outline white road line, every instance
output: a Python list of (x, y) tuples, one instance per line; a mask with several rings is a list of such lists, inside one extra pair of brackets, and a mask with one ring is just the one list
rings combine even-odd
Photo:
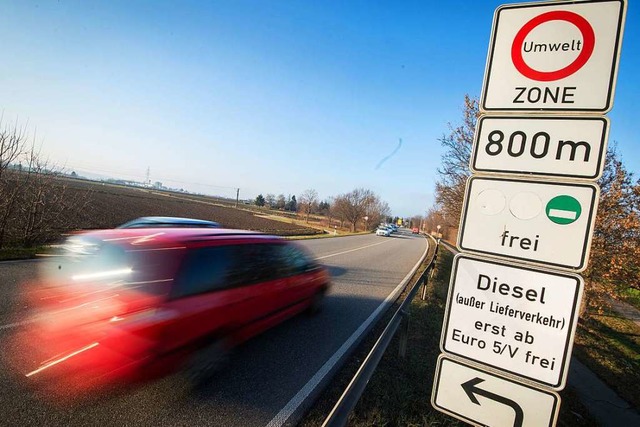
[[(335, 366), (342, 357), (349, 351), (352, 346), (368, 328), (399, 294), (423, 261), (427, 254), (430, 245), (428, 245), (420, 259), (413, 268), (402, 280), (394, 290), (340, 347), (331, 357), (283, 408), (279, 412), (265, 427), (279, 427), (284, 425), (289, 418)], [(383, 242), (344, 252), (345, 253), (384, 243)], [(339, 253), (328, 256), (334, 256), (342, 253)]]
[(386, 240), (381, 242), (361, 247), (345, 251), (327, 255), (320, 257), (315, 258), (319, 260), (320, 260), (352, 252), (371, 247), (390, 242), (392, 240)]
[(0, 330), (8, 329), (13, 328), (24, 325), (32, 323), (38, 320), (40, 320), (36, 318), (20, 322), (12, 323), (4, 325), (0, 325)]
[(29, 377), (43, 371), (44, 370), (63, 362), (81, 353), (86, 351), (99, 345), (98, 341), (93, 343), (82, 348), (68, 355), (56, 360), (52, 361), (29, 373), (25, 374), (26, 377)]

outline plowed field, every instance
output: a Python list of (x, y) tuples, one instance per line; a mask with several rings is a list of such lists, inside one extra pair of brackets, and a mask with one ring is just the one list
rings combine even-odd
[(253, 212), (222, 206), (212, 197), (209, 202), (206, 197), (178, 193), (162, 192), (141, 188), (125, 187), (86, 181), (64, 179), (68, 194), (89, 192), (89, 201), (85, 209), (75, 214), (76, 218), (68, 218), (75, 229), (88, 229), (111, 228), (135, 218), (143, 216), (173, 216), (195, 218), (219, 222), (227, 228), (254, 230), (272, 234), (287, 236), (292, 235), (309, 235), (323, 233), (318, 230), (280, 221), (276, 221), (257, 216)]

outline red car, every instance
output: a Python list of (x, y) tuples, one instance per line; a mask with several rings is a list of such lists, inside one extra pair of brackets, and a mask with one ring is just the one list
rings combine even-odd
[(415, 228), (412, 228), (412, 233), (415, 234), (419, 234), (419, 229), (417, 227), (413, 227)]
[(105, 381), (153, 377), (181, 366), (192, 376), (206, 377), (226, 350), (304, 310), (315, 311), (328, 289), (330, 277), (326, 269), (314, 261), (304, 248), (281, 238), (248, 231), (225, 229), (145, 228), (94, 231), (71, 237), (63, 246), (65, 255), (47, 268), (41, 284), (27, 294), (29, 304), (40, 309), (34, 321), (29, 321), (16, 338), (18, 351), (12, 355), (14, 363), (29, 380), (50, 389), (83, 390)]

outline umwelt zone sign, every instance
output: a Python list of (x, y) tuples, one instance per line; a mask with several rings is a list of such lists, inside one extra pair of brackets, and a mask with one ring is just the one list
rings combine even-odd
[(586, 0), (588, 1), (528, 3), (502, 6), (495, 11), (493, 27), (480, 107), (485, 111), (585, 111), (605, 113), (611, 109), (618, 65), (627, 2), (620, 0)]

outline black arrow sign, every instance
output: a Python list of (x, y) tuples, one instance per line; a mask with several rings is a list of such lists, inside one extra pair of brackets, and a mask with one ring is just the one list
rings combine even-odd
[(522, 408), (514, 401), (502, 396), (498, 395), (477, 387), (477, 385), (483, 382), (483, 379), (477, 377), (470, 380), (461, 385), (467, 395), (472, 402), (480, 406), (480, 403), (476, 397), (476, 394), (511, 407), (515, 413), (514, 427), (521, 427), (523, 424), (524, 413)]

